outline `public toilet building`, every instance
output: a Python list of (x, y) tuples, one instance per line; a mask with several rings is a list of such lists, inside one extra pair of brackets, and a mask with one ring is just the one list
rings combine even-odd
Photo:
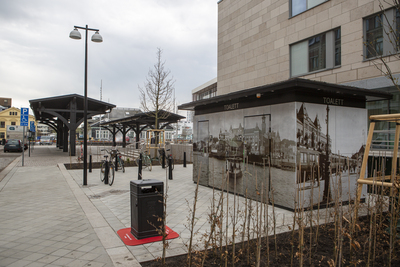
[(391, 94), (353, 87), (297, 78), (217, 96), (212, 98), (199, 100), (181, 105), (179, 109), (194, 111), (193, 148), (193, 182), (199, 178), (201, 185), (226, 190), (260, 201), (261, 189), (276, 205), (289, 209), (295, 209), (297, 204), (306, 209), (310, 206), (333, 201), (336, 196), (338, 185), (342, 186), (341, 196), (343, 201), (355, 198), (357, 180), (366, 141), (368, 121), (366, 103), (372, 101), (390, 99)]

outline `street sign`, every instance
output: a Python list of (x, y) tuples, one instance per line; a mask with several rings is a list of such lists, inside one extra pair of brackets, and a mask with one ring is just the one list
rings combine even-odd
[(28, 126), (29, 118), (29, 109), (27, 108), (21, 108), (20, 127), (21, 126)]
[(35, 125), (34, 121), (31, 121), (30, 124), (30, 130), (31, 132), (35, 132)]

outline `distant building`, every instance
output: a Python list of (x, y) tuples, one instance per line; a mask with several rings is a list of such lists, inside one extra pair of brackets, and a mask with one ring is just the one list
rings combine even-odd
[(12, 104), (12, 98), (4, 98), (0, 97), (0, 106), (2, 106), (6, 108), (11, 108)]
[(48, 125), (40, 123), (38, 123), (36, 131), (36, 136), (46, 136), (51, 134), (52, 133), (52, 129)]
[[(6, 130), (7, 126), (12, 125), (20, 125), (20, 115), (21, 117), (20, 109), (13, 107), (12, 107), (1, 111), (0, 112), (0, 140), (2, 139), (6, 139)], [(35, 120), (34, 116), (30, 115), (29, 116), (29, 124), (30, 122), (31, 121), (36, 121)], [(35, 126), (36, 126), (36, 122), (35, 122)]]

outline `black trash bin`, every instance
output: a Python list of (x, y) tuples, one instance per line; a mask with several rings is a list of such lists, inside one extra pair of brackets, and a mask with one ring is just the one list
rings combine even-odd
[(131, 214), (131, 232), (137, 239), (141, 239), (160, 235), (157, 231), (157, 229), (161, 229), (163, 223), (161, 219), (163, 215), (163, 182), (153, 179), (145, 179), (141, 180), (135, 180), (130, 182)]

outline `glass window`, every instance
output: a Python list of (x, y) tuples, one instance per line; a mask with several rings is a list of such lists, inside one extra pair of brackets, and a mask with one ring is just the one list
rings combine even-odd
[[(391, 100), (387, 100), (375, 101), (367, 102), (368, 117), (371, 115), (389, 114), (393, 114), (400, 113), (400, 92), (394, 87), (390, 87), (392, 88), (380, 89), (386, 92), (389, 92), (393, 94), (393, 98)], [(381, 122), (376, 122), (373, 137), (372, 148), (381, 149), (393, 149), (393, 142), (395, 134), (395, 129), (396, 125), (393, 123), (384, 122), (380, 121)]]
[(291, 4), (292, 12), (292, 16), (294, 16), (307, 10), (307, 0), (291, 0), (292, 6)]
[(307, 41), (302, 41), (304, 42), (301, 42), (291, 46), (291, 75), (294, 76), (300, 75), (308, 72), (307, 66), (306, 61), (307, 63), (307, 55), (308, 45)]
[(382, 18), (382, 14), (379, 14), (366, 19), (365, 23), (366, 31), (366, 48), (367, 58), (375, 57), (383, 54), (383, 35)]
[(309, 72), (315, 71), (317, 70), (324, 69), (326, 66), (326, 49), (325, 34), (322, 34), (309, 39), (308, 44), (309, 45), (308, 50), (309, 55), (308, 59), (309, 63), (309, 69), (308, 67)]
[[(297, 76), (311, 72), (326, 69), (330, 69), (341, 65), (341, 33), (340, 28), (328, 32), (314, 36), (304, 41), (294, 44), (290, 46), (290, 52), (291, 76)], [(327, 57), (332, 59), (327, 63)], [(329, 42), (329, 47), (326, 43)]]
[(399, 51), (400, 47), (400, 11), (398, 10), (396, 10), (396, 38), (395, 37), (396, 41), (396, 46)]
[(291, 16), (294, 16), (301, 13), (318, 5), (327, 1), (329, 0), (291, 0)]
[(16, 122), (11, 122), (11, 125), (16, 125)]
[(5, 128), (5, 121), (1, 121), (0, 124), (0, 128)]
[(341, 28), (339, 28), (334, 31), (335, 33), (335, 66), (340, 66), (341, 64)]

